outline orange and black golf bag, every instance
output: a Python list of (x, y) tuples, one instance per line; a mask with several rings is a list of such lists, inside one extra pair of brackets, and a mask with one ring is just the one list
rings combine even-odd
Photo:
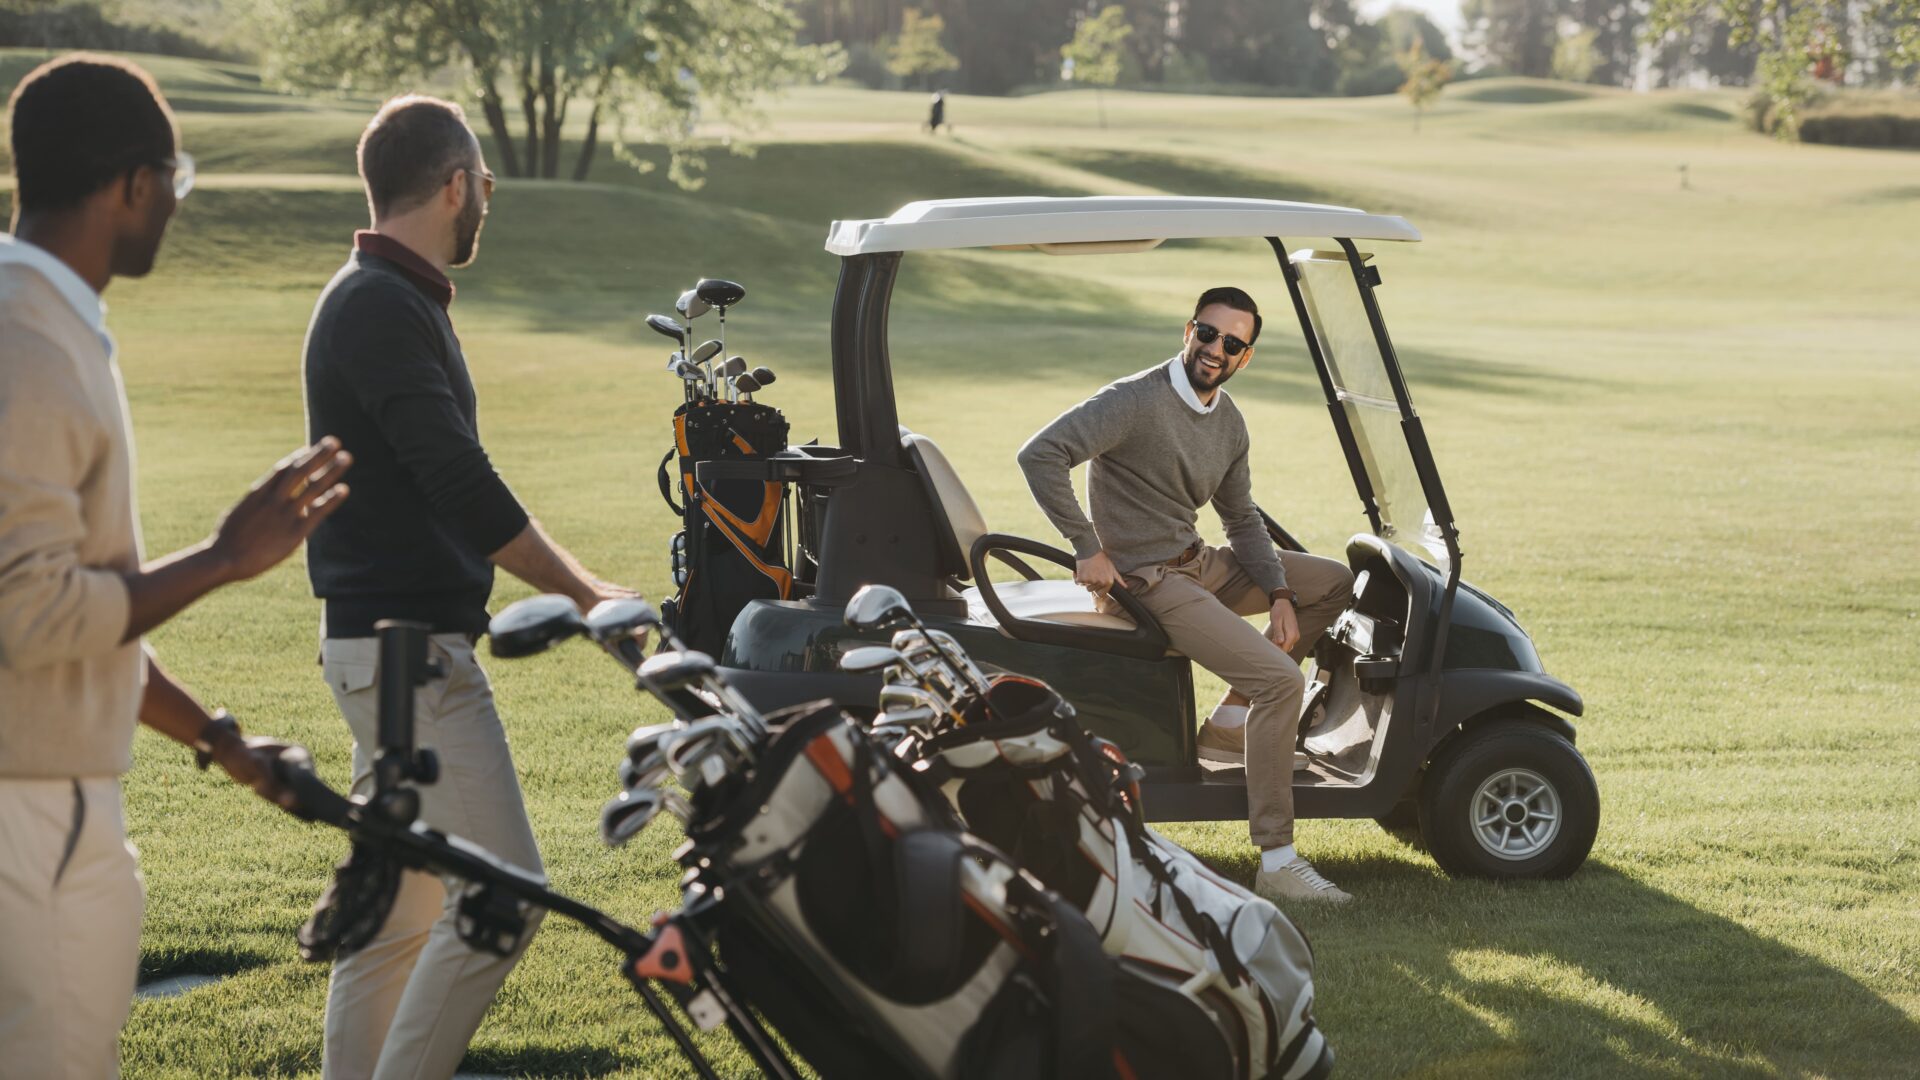
[[(673, 414), (675, 446), (661, 462), (657, 476), (662, 496), (684, 522), (670, 543), (676, 596), (660, 605), (663, 618), (688, 647), (719, 656), (733, 620), (750, 600), (792, 598), (795, 585), (790, 567), (785, 483), (770, 479), (718, 479), (703, 483), (696, 476), (696, 465), (712, 461), (758, 461), (786, 449), (790, 425), (780, 410), (764, 404), (701, 400), (685, 404)], [(681, 499), (675, 503), (669, 467), (674, 467)]]

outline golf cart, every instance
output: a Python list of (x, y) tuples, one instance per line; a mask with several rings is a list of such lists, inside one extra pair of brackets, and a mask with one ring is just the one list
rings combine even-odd
[[(1564, 877), (1584, 861), (1598, 826), (1598, 788), (1574, 744), (1580, 694), (1545, 673), (1531, 641), (1507, 607), (1463, 581), (1455, 520), (1375, 299), (1381, 274), (1358, 244), (1418, 242), (1420, 233), (1404, 219), (1337, 207), (1256, 199), (1149, 197), (947, 199), (910, 204), (886, 219), (835, 222), (825, 247), (842, 260), (830, 328), (839, 446), (798, 446), (762, 461), (701, 463), (701, 479), (765, 479), (794, 484), (800, 529), (793, 599), (751, 601), (734, 620), (721, 661), (730, 681), (765, 708), (827, 696), (849, 707), (874, 707), (877, 679), (840, 672), (838, 657), (868, 640), (842, 622), (846, 603), (865, 583), (896, 587), (931, 626), (950, 633), (976, 661), (1045, 680), (1077, 708), (1083, 724), (1146, 767), (1145, 808), (1151, 820), (1234, 820), (1248, 816), (1244, 768), (1198, 760), (1193, 671), (1139, 601), (1120, 588), (1112, 596), (1132, 617), (1105, 616), (1072, 581), (1042, 578), (1028, 560), (1072, 568), (1073, 556), (1049, 543), (992, 532), (961, 478), (933, 441), (904, 427), (897, 414), (887, 337), (890, 296), (905, 252), (965, 248), (1034, 249), (1054, 255), (1143, 253), (1172, 238), (1261, 238), (1273, 249), (1369, 528), (1346, 544), (1356, 598), (1316, 647), (1293, 783), (1298, 817), (1371, 817), (1394, 829), (1417, 821), (1426, 846), (1448, 872), (1496, 877)], [(1285, 551), (1305, 548), (1269, 516), (1270, 538)], [(1291, 248), (1281, 237), (1329, 237), (1330, 246)]]

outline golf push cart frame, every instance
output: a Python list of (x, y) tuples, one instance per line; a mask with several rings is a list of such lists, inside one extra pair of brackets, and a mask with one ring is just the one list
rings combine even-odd
[[(1033, 249), (1056, 255), (1147, 252), (1168, 239), (1263, 238), (1274, 253), (1370, 531), (1348, 542), (1357, 595), (1315, 654), (1325, 675), (1310, 685), (1302, 722), (1302, 750), (1326, 750), (1294, 777), (1297, 816), (1371, 817), (1410, 825), (1427, 774), (1473, 729), (1499, 723), (1524, 725), (1564, 745), (1544, 749), (1554, 760), (1520, 763), (1465, 795), (1490, 870), (1520, 869), (1529, 834), (1559, 834), (1558, 817), (1598, 798), (1529, 786), (1591, 788), (1591, 775), (1572, 745), (1583, 701), (1571, 687), (1545, 673), (1529, 638), (1507, 607), (1462, 581), (1459, 530), (1375, 295), (1382, 276), (1356, 242), (1417, 243), (1421, 234), (1404, 219), (1339, 207), (1256, 199), (1153, 197), (948, 199), (910, 204), (886, 219), (835, 222), (825, 248), (842, 259), (830, 326), (838, 447), (799, 446), (758, 467), (796, 484), (814, 519), (795, 556), (797, 578), (813, 591), (792, 601), (754, 601), (736, 619), (721, 661), (734, 683), (767, 706), (826, 696), (850, 706), (873, 707), (874, 680), (837, 672), (836, 660), (854, 641), (838, 614), (860, 585), (890, 584), (982, 662), (1043, 678), (1075, 704), (1089, 730), (1112, 740), (1148, 769), (1146, 809), (1154, 820), (1233, 820), (1247, 817), (1244, 769), (1199, 762), (1191, 661), (1167, 651), (1167, 639), (1137, 600), (1119, 588), (1113, 596), (1133, 617), (1130, 628), (1083, 610), (1067, 620), (1020, 616), (986, 575), (988, 560), (1004, 562), (1030, 583), (1039, 578), (1022, 556), (1072, 568), (1071, 554), (1037, 541), (990, 532), (936, 447), (899, 424), (888, 339), (889, 305), (902, 258), (909, 251), (963, 248)], [(1332, 248), (1289, 250), (1285, 236), (1329, 237)], [(1269, 516), (1268, 533), (1282, 550), (1306, 549)], [(1335, 732), (1356, 711), (1367, 723)]]

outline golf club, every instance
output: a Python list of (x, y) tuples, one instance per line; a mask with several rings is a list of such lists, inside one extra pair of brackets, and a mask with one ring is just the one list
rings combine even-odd
[(656, 332), (675, 340), (684, 351), (687, 343), (688, 333), (687, 328), (672, 318), (663, 315), (649, 314), (646, 318), (647, 325)]
[(716, 377), (728, 386), (729, 390), (726, 400), (733, 401), (735, 397), (731, 391), (731, 383), (734, 377), (744, 374), (746, 370), (746, 360), (742, 357), (736, 356), (730, 358), (716, 367)]
[(751, 370), (750, 374), (757, 383), (762, 387), (768, 386), (775, 382), (776, 376), (772, 370), (765, 366), (757, 366)]
[(736, 304), (744, 297), (746, 291), (743, 285), (723, 279), (700, 279), (693, 290), (698, 299), (718, 309), (720, 326), (719, 338), (724, 344), (724, 332), (727, 309)]
[(722, 351), (722, 344), (717, 339), (709, 339), (691, 351), (688, 357), (692, 363), (703, 366), (707, 387), (707, 397), (717, 399), (718, 395), (714, 372), (710, 361)]
[(751, 403), (752, 399), (751, 395), (760, 389), (760, 385), (750, 374), (742, 374), (732, 378), (731, 383), (737, 401), (743, 397), (747, 403)]
[(881, 646), (862, 646), (850, 650), (841, 657), (839, 663), (841, 670), (853, 673), (864, 673), (881, 670), (890, 665), (903, 662), (905, 658), (897, 649)]
[(679, 314), (690, 322), (710, 310), (710, 306), (705, 300), (701, 299), (694, 288), (682, 292), (676, 302), (675, 307)]

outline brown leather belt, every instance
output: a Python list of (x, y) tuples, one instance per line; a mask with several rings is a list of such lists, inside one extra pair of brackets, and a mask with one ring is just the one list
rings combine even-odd
[(1169, 567), (1183, 566), (1199, 557), (1205, 546), (1203, 541), (1196, 541), (1196, 543), (1177, 556), (1164, 564)]

